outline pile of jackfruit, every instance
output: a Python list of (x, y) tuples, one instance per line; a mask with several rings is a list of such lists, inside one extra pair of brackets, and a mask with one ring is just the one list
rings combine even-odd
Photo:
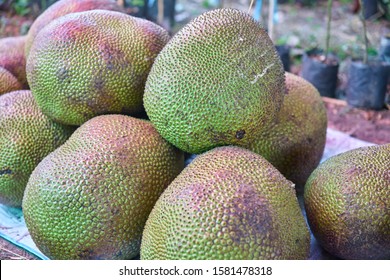
[[(246, 12), (228, 8), (211, 10), (197, 17), (172, 35), (162, 27), (150, 21), (128, 15), (114, 0), (59, 0), (37, 18), (26, 36), (0, 39), (0, 203), (12, 207), (21, 207), (31, 237), (41, 252), (53, 259), (310, 259), (311, 231), (322, 247), (335, 257), (347, 259), (390, 259), (390, 144), (361, 148), (335, 156), (320, 164), (326, 141), (327, 115), (322, 99), (315, 87), (299, 76), (286, 72), (272, 42), (264, 28)], [(306, 220), (297, 198), (303, 197)]]

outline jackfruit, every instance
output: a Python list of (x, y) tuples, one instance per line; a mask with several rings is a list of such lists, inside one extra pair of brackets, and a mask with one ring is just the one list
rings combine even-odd
[(0, 95), (13, 91), (19, 90), (23, 89), (23, 87), (14, 75), (7, 70), (2, 67), (0, 67)]
[(364, 147), (348, 151), (330, 158), (317, 167), (310, 176), (305, 186), (304, 193), (304, 202), (309, 225), (315, 237), (323, 248), (330, 253), (342, 259), (390, 259), (390, 253), (390, 144), (384, 144), (375, 146)]
[(264, 131), (254, 142), (248, 149), (260, 154), (272, 164), (288, 179), (295, 183), (298, 193), (302, 192), (307, 179), (312, 172), (318, 165), (322, 157), (326, 142), (327, 120), (326, 108), (318, 91), (314, 86), (304, 79), (291, 73), (286, 72), (286, 81), (287, 93), (284, 97), (283, 105), (276, 119), (270, 128)]
[(68, 14), (52, 22), (38, 34), (31, 49), (27, 62), (27, 75), (30, 87), (37, 102), (43, 112), (58, 122), (70, 125), (80, 125), (95, 116), (109, 113), (134, 114), (143, 112), (142, 98), (146, 79), (155, 57), (169, 39), (169, 32), (152, 22), (117, 12), (100, 10), (94, 10), (78, 13)]
[(125, 13), (124, 9), (120, 6), (113, 0), (82, 0), (84, 1), (76, 0), (61, 0), (56, 2), (49, 7), (44, 11), (35, 19), (28, 32), (25, 47), (25, 54), (27, 58), (29, 53), (29, 52), (35, 38), (40, 31), (52, 21), (67, 14), (98, 9), (105, 10), (110, 10)]
[(74, 130), (73, 128), (57, 124), (41, 113), (30, 91), (27, 90), (8, 92), (0, 96), (0, 199), (0, 203), (10, 206), (17, 207), (21, 207), (23, 195), (29, 176), (40, 161), (48, 154), (65, 142)]
[(26, 36), (17, 36), (15, 37), (9, 37), (0, 39), (0, 66), (6, 69), (14, 75), (23, 86), (24, 90), (28, 88), (26, 73), (26, 61), (24, 51)]
[(271, 40), (262, 26), (247, 13), (229, 8), (209, 11), (197, 17), (176, 33), (156, 58), (145, 85), (144, 104), (147, 115), (163, 137), (182, 150), (192, 154), (198, 154), (217, 146), (229, 145), (248, 146), (260, 131), (266, 129), (269, 123), (273, 120), (280, 109), (285, 91), (283, 66)]
[(243, 148), (232, 146), (215, 148), (195, 158), (166, 189), (156, 203), (147, 220), (143, 234), (141, 248), (141, 259), (302, 259), (309, 258), (310, 242), (310, 234), (297, 200), (293, 184), (282, 176), (272, 165), (259, 155)]
[(123, 115), (106, 115), (93, 118), (78, 128), (66, 143), (42, 160), (32, 174), (27, 186), (23, 202), (23, 209), (27, 226), (33, 240), (40, 250), (48, 257), (54, 259), (129, 259), (138, 255), (143, 227), (153, 206), (162, 192), (184, 167), (184, 155), (160, 136), (150, 122)]

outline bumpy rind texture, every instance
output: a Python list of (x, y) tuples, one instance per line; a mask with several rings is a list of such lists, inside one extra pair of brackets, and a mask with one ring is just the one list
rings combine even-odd
[(7, 70), (2, 67), (0, 67), (0, 95), (7, 93), (12, 91), (21, 90), (24, 88), (14, 75)]
[(141, 259), (305, 259), (309, 257), (310, 241), (309, 231), (299, 206), (292, 183), (284, 178), (272, 165), (259, 155), (240, 147), (228, 146), (215, 148), (195, 158), (169, 186), (164, 192), (155, 205), (147, 221), (143, 235), (141, 249)]
[(326, 108), (317, 89), (305, 79), (290, 73), (286, 72), (286, 83), (287, 93), (284, 97), (283, 105), (276, 119), (268, 130), (264, 131), (254, 142), (249, 149), (260, 154), (264, 157), (272, 164), (288, 179), (295, 183), (298, 193), (302, 192), (307, 179), (320, 162), (325, 146), (326, 141), (327, 119)]
[(123, 8), (117, 4), (115, 0), (82, 0), (84, 1), (76, 0), (60, 0), (53, 4), (42, 13), (39, 17), (35, 19), (28, 32), (25, 47), (25, 54), (27, 58), (34, 40), (38, 33), (52, 21), (58, 18), (67, 14), (98, 9), (105, 10), (109, 10), (126, 13)]
[(312, 174), (305, 185), (304, 198), (308, 221), (312, 232), (323, 248), (337, 257), (345, 259), (390, 259), (390, 253), (390, 154), (390, 144), (355, 149), (330, 158), (319, 166)]
[(14, 75), (23, 86), (23, 90), (28, 88), (26, 73), (26, 61), (24, 51), (25, 44), (26, 40), (26, 36), (17, 36), (15, 37), (9, 37), (0, 39), (0, 66), (6, 69)]
[(153, 206), (162, 192), (184, 167), (184, 155), (160, 136), (150, 122), (121, 115), (107, 115), (94, 118), (80, 127), (65, 144), (45, 158), (33, 172), (27, 186), (23, 203), (23, 209), (27, 226), (34, 241), (40, 250), (50, 258), (55, 259), (129, 259), (138, 255), (143, 227)]
[(285, 91), (283, 66), (272, 42), (263, 27), (248, 14), (238, 10), (225, 8), (207, 12), (194, 19), (175, 34), (158, 56), (148, 77), (145, 88), (144, 101), (145, 110), (161, 135), (174, 145), (189, 153), (200, 153), (215, 147), (229, 144), (243, 146), (251, 142), (257, 132), (265, 128), (275, 117), (280, 108)]
[(39, 109), (30, 91), (25, 90), (11, 92), (0, 96), (0, 203), (15, 207), (22, 207), (23, 194), (30, 175), (39, 162), (47, 155), (65, 142), (70, 136), (74, 129), (54, 122), (43, 114)]
[(156, 56), (170, 38), (167, 31), (152, 22), (117, 12), (101, 10), (95, 10), (78, 13), (69, 14), (53, 21), (37, 35), (27, 60), (27, 75), (30, 87), (37, 102), (43, 112), (58, 122), (70, 125), (80, 125), (95, 116), (110, 113), (135, 114), (143, 111), (142, 97), (147, 76)]

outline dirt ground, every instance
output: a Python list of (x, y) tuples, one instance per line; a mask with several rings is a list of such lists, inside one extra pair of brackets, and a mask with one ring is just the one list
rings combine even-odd
[[(274, 42), (288, 44), (292, 49), (292, 72), (296, 74), (300, 73), (300, 58), (304, 50), (317, 46), (324, 47), (325, 43), (326, 2), (320, 0), (315, 7), (302, 7), (296, 4), (287, 4), (279, 5), (274, 30)], [(349, 107), (343, 99), (324, 99), (328, 114), (328, 127), (339, 130), (359, 139), (378, 144), (390, 143), (390, 112), (387, 108), (380, 111), (363, 110)], [(332, 28), (330, 47), (344, 58), (340, 66), (339, 80), (340, 81), (338, 90), (342, 98), (347, 76), (348, 63), (351, 57), (357, 57), (361, 56), (363, 49), (362, 25), (357, 15), (352, 13), (352, 7), (350, 3), (342, 5), (342, 1), (334, 1)], [(6, 12), (0, 12), (0, 37), (13, 36), (26, 33), (34, 18), (28, 17), (12, 16)], [(173, 28), (173, 33), (192, 18), (208, 9), (203, 0), (178, 0), (176, 19), (177, 23)], [(378, 52), (381, 35), (390, 34), (389, 22), (375, 16), (367, 21), (368, 35), (371, 53)], [(0, 260), (11, 259), (19, 260), (28, 259), (36, 259), (36, 257), (0, 238)], [(245, 0), (233, 1), (224, 0), (225, 6), (247, 9), (249, 1)], [(266, 26), (267, 19), (268, 1), (264, 1), (262, 23)]]
[(323, 98), (327, 110), (328, 120), (328, 127), (334, 129), (344, 132), (352, 137), (376, 144), (383, 144), (390, 143), (390, 111), (388, 110), (375, 111), (371, 110), (365, 110), (351, 107), (347, 105), (345, 101), (335, 99)]

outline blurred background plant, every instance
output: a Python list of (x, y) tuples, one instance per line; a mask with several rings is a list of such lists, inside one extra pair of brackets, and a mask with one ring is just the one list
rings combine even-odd
[(49, 6), (58, 0), (0, 0), (0, 10), (5, 11), (7, 11), (14, 14), (24, 16), (31, 13), (37, 14), (44, 10)]
[(13, 1), (12, 6), (16, 14), (23, 16), (28, 14), (29, 12), (30, 14), (31, 9), (29, 6), (29, 0), (15, 0), (17, 1)]
[[(278, 0), (277, 8), (273, 14), (274, 20), (274, 44), (279, 45), (287, 45), (291, 48), (292, 64), (299, 66), (303, 52), (307, 50), (326, 46), (326, 36), (327, 0)], [(238, 8), (248, 11), (250, 0), (121, 0), (117, 1), (125, 7), (129, 14), (145, 17), (156, 22), (158, 18), (158, 2), (163, 2), (164, 9), (164, 27), (170, 28), (173, 34), (191, 19), (208, 10), (222, 6)], [(332, 10), (331, 40), (329, 46), (329, 51), (336, 54), (341, 60), (352, 59), (363, 56), (364, 48), (364, 41), (361, 24), (358, 14), (359, 10), (359, 0), (334, 0)], [(26, 34), (33, 20), (44, 10), (57, 0), (0, 0), (0, 38)], [(368, 54), (373, 57), (378, 54), (380, 38), (385, 34), (390, 34), (389, 22), (390, 18), (390, 0), (363, 0), (377, 3), (377, 12), (367, 19)], [(256, 0), (251, 12), (255, 13), (262, 4), (261, 14), (259, 20), (266, 28), (268, 24), (269, 0)]]

